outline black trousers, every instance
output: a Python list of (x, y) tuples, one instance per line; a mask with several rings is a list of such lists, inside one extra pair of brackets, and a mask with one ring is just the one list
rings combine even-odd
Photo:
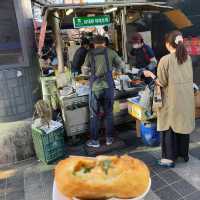
[(178, 157), (182, 157), (184, 158), (188, 157), (189, 147), (190, 138), (189, 134), (184, 134), (176, 133), (170, 128), (169, 130), (161, 132), (161, 142), (162, 158), (165, 159), (169, 159), (175, 161)]
[(101, 121), (100, 119), (101, 117), (99, 115), (101, 107), (104, 113), (105, 121), (105, 125), (106, 137), (112, 137), (113, 131), (113, 102), (114, 102), (112, 93), (109, 88), (102, 91), (102, 93), (97, 97), (99, 98), (95, 97), (94, 93), (91, 93), (89, 97), (90, 99), (89, 107), (90, 109), (90, 125), (91, 139), (96, 140), (98, 140), (98, 136), (101, 123), (99, 122)]

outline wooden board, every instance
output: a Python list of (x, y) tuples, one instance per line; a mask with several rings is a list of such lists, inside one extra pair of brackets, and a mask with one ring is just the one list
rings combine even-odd
[(176, 10), (172, 10), (172, 11), (165, 12), (165, 14), (174, 25), (179, 29), (181, 29), (192, 26), (193, 25), (191, 21), (189, 19), (181, 10), (177, 9)]
[(136, 119), (136, 137), (140, 138), (141, 136), (140, 128), (141, 122), (140, 120)]

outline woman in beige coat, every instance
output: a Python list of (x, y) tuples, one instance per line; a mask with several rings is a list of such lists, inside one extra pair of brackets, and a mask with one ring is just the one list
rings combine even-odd
[(178, 31), (173, 31), (166, 36), (166, 40), (165, 44), (167, 49), (170, 53), (162, 58), (161, 59), (157, 71), (157, 78), (149, 71), (145, 71), (144, 74), (146, 77), (150, 77), (157, 81), (157, 83), (161, 85), (162, 95), (162, 108), (159, 109), (157, 113), (157, 128), (161, 134), (161, 138), (162, 159), (157, 163), (160, 165), (166, 167), (175, 167), (175, 161), (178, 157), (182, 157), (186, 162), (189, 160), (188, 152), (189, 148), (189, 135), (195, 127), (194, 95), (193, 88), (193, 75), (191, 58), (188, 54), (186, 49), (183, 43), (183, 39), (182, 34)]

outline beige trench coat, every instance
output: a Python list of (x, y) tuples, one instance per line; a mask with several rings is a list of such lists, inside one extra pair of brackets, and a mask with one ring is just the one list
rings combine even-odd
[(184, 134), (189, 134), (194, 130), (195, 126), (194, 94), (193, 89), (193, 74), (191, 58), (189, 56), (187, 61), (183, 65), (178, 65), (175, 53), (164, 56), (161, 60), (158, 66), (157, 75), (160, 82), (163, 85), (162, 90), (162, 96), (163, 106), (158, 110), (157, 117), (157, 127), (158, 131), (164, 131), (172, 128), (174, 132)]

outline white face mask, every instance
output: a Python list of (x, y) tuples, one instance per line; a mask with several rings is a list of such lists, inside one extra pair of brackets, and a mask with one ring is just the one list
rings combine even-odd
[(142, 44), (138, 43), (134, 44), (131, 46), (135, 49), (138, 49), (142, 47)]

